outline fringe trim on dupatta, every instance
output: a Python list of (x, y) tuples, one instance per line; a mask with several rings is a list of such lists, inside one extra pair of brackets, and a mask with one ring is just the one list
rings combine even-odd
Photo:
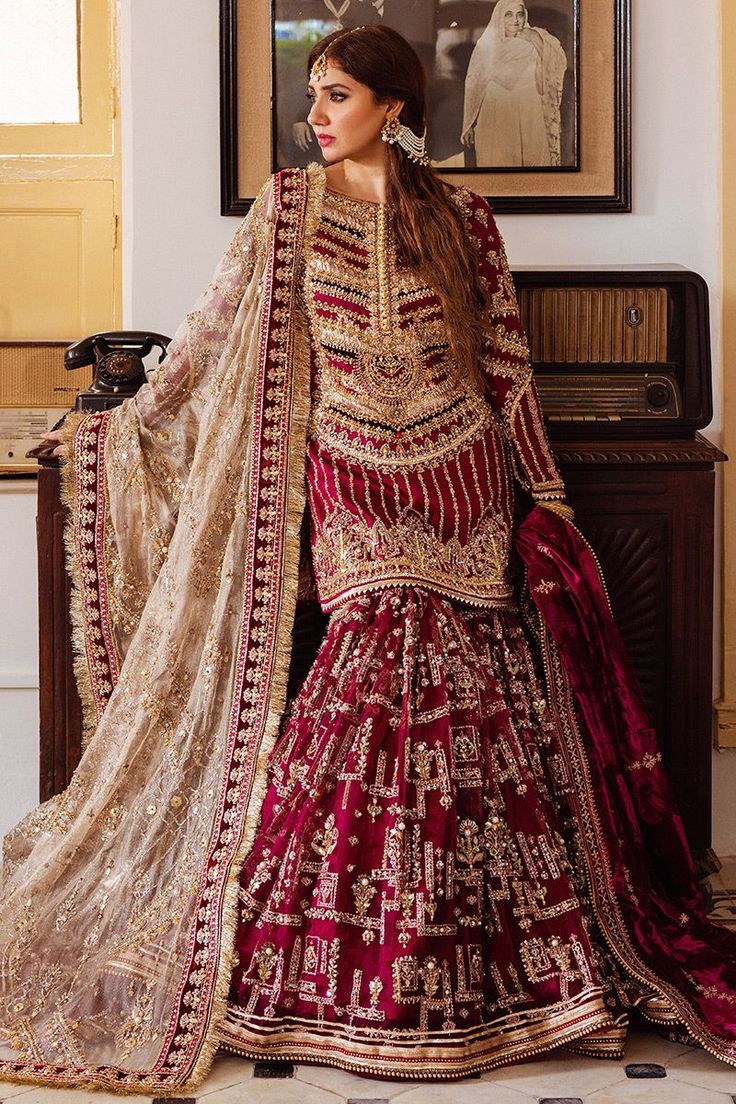
[(85, 629), (85, 604), (82, 589), (82, 555), (79, 538), (80, 526), (78, 488), (81, 459), (77, 449), (81, 427), (91, 418), (97, 419), (101, 415), (82, 412), (68, 414), (61, 429), (61, 443), (66, 446), (67, 454), (61, 459), (60, 468), (62, 505), (67, 509), (68, 520), (64, 527), (64, 542), (67, 573), (71, 581), (69, 610), (73, 661), (73, 670), (82, 708), (82, 730), (81, 737), (82, 749), (86, 746), (99, 720), (100, 712), (94, 690)]

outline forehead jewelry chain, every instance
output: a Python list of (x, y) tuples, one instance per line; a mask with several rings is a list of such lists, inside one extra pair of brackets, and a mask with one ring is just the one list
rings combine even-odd
[(322, 79), (325, 75), (329, 64), (328, 55), (331, 46), (345, 36), (360, 30), (366, 29), (366, 25), (353, 28), (349, 28), (332, 41), (319, 57), (315, 61), (310, 74), (310, 79), (315, 80)]

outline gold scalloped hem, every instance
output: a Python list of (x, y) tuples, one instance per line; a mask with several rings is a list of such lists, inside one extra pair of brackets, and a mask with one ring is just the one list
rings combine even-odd
[(682, 1019), (677, 1012), (667, 1000), (660, 996), (648, 996), (638, 1004), (638, 1008), (644, 1018), (657, 1025), (670, 1026), (675, 1025), (684, 1026)]
[(592, 1058), (604, 1060), (619, 1060), (624, 1057), (627, 1038), (628, 1020), (628, 1015), (624, 1014), (613, 1026), (607, 1026), (592, 1034), (565, 1045), (564, 1049), (569, 1052)]
[[(216, 1030), (220, 1049), (251, 1060), (289, 1061), (335, 1067), (353, 1073), (397, 1080), (453, 1080), (531, 1058), (602, 1029), (611, 1030), (616, 1026), (603, 1003), (599, 990), (588, 990), (562, 1007), (558, 1005), (541, 1014), (536, 1010), (537, 1020), (517, 1025), (523, 1014), (510, 1014), (502, 1028), (484, 1025), (465, 1032), (437, 1032), (431, 1040), (399, 1042), (389, 1039), (363, 1043), (350, 1038), (344, 1026), (303, 1020), (301, 1026), (271, 1031), (268, 1037), (255, 1028), (227, 1021)], [(451, 1046), (445, 1041), (451, 1033), (459, 1041)]]

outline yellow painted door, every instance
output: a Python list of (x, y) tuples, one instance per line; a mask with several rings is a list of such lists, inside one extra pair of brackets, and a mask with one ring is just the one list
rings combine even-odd
[(0, 341), (72, 340), (98, 330), (113, 329), (120, 325), (119, 209), (120, 205), (115, 0), (23, 0), (22, 5), (0, 0)]
[(34, 472), (36, 464), (24, 454), (37, 443), (40, 433), (54, 425), (90, 380), (89, 369), (69, 375), (62, 361), (66, 345), (84, 335), (120, 328), (121, 308), (119, 234), (120, 176), (115, 0), (0, 0), (0, 473)]

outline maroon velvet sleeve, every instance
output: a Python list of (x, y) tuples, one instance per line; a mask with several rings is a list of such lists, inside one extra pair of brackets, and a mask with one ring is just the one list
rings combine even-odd
[(532, 373), (527, 340), (521, 323), (514, 286), (509, 270), (504, 245), (490, 206), (484, 198), (466, 191), (465, 215), (469, 231), (478, 249), (481, 275), (488, 288), (490, 306), (487, 316), (486, 339), (483, 352), (483, 369), (488, 382), (489, 398), (500, 417), (511, 445), (517, 479), (536, 501), (565, 500), (564, 486), (548, 441)]

